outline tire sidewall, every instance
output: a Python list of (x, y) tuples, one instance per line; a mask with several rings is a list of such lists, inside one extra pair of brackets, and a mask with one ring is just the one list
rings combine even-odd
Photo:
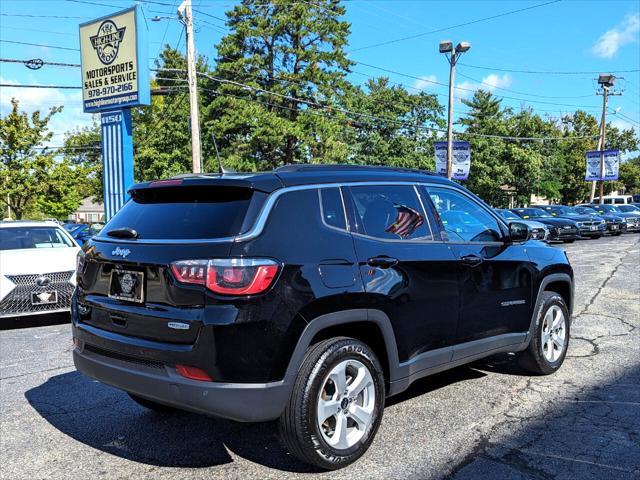
[[(345, 465), (351, 463), (359, 458), (371, 444), (380, 424), (384, 408), (385, 390), (381, 367), (374, 353), (364, 344), (358, 341), (345, 339), (327, 349), (316, 363), (306, 387), (304, 398), (308, 404), (305, 410), (308, 417), (304, 419), (307, 423), (314, 451), (325, 461), (333, 465)], [(349, 359), (356, 360), (364, 364), (368, 369), (373, 379), (375, 390), (375, 406), (371, 423), (362, 438), (354, 445), (348, 449), (340, 450), (333, 448), (325, 441), (317, 421), (317, 409), (320, 389), (323, 385), (329, 372), (339, 363)]]
[[(536, 326), (532, 340), (535, 350), (536, 358), (541, 368), (546, 373), (552, 373), (558, 370), (566, 357), (570, 335), (570, 328), (571, 324), (568, 309), (562, 297), (558, 294), (545, 292), (537, 315)], [(559, 307), (564, 315), (566, 332), (564, 341), (562, 355), (554, 362), (548, 361), (543, 352), (543, 346), (541, 340), (541, 335), (544, 321), (544, 317), (549, 309), (554, 305)]]

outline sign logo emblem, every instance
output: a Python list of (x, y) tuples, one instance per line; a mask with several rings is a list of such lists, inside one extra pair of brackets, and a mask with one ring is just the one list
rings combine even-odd
[(51, 284), (51, 279), (48, 277), (44, 276), (40, 276), (36, 278), (35, 282), (37, 286), (41, 287), (45, 287)]
[(103, 64), (108, 65), (112, 63), (116, 59), (120, 44), (124, 37), (126, 27), (118, 28), (112, 20), (104, 20), (98, 29), (97, 35), (90, 37), (91, 44), (96, 51), (98, 57)]
[(125, 258), (131, 253), (129, 249), (123, 249), (119, 247), (117, 247), (112, 251), (112, 255), (116, 256), (120, 256), (124, 259)]
[(132, 292), (136, 282), (135, 281), (132, 275), (128, 273), (126, 273), (120, 277), (120, 284), (122, 292), (127, 295), (131, 293)]

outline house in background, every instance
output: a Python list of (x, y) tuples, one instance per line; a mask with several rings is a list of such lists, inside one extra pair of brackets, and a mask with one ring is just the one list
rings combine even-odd
[(102, 203), (94, 203), (91, 197), (88, 197), (83, 200), (81, 204), (75, 212), (69, 216), (69, 219), (74, 221), (77, 223), (85, 223), (89, 224), (94, 223), (104, 222), (104, 208)]

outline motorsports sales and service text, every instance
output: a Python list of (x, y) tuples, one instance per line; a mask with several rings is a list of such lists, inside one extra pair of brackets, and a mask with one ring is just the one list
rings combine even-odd
[(136, 12), (134, 8), (107, 18), (103, 18), (80, 26), (80, 38), (82, 55), (83, 99), (85, 111), (91, 111), (106, 107), (117, 108), (134, 104), (138, 102), (139, 87), (138, 63), (136, 41)]

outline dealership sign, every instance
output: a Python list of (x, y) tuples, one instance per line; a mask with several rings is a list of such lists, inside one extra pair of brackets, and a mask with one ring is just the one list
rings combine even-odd
[[(467, 180), (470, 168), (470, 144), (466, 141), (454, 141), (452, 147), (452, 178), (458, 180)], [(436, 173), (443, 176), (447, 176), (447, 142), (435, 142), (434, 146), (436, 163)]]
[[(619, 150), (605, 150), (603, 151), (590, 151), (586, 152), (586, 169), (585, 180), (589, 181), (610, 180), (618, 180), (619, 160)], [(602, 176), (600, 169), (601, 156), (604, 157), (604, 171)]]
[(80, 25), (80, 40), (82, 67), (82, 86), (84, 111), (90, 113), (138, 105), (148, 105), (150, 101), (150, 89), (146, 34), (146, 30), (139, 7), (133, 7)]

